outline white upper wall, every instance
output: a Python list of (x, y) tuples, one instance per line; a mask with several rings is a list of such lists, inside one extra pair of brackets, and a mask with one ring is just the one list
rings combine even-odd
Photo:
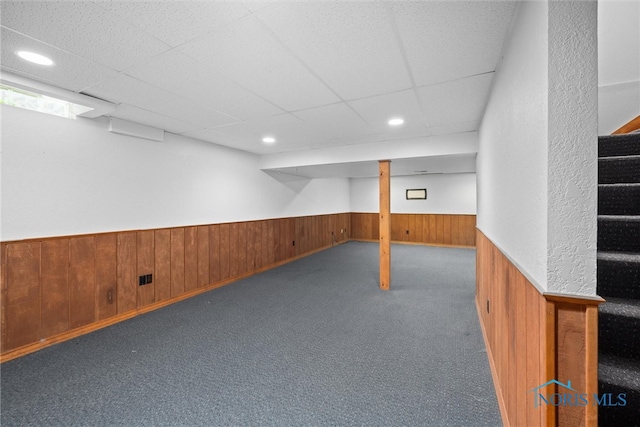
[(547, 77), (548, 61), (548, 6), (546, 2), (522, 2), (519, 6), (511, 32), (503, 51), (504, 57), (495, 75), (492, 93), (479, 132), (479, 150), (477, 161), (478, 202), (477, 227), (502, 250), (540, 290), (546, 290), (547, 258), (547, 177), (548, 81)]
[(549, 2), (521, 2), (504, 54), (504, 58), (497, 72), (493, 90), (480, 129), (480, 146), (477, 163), (478, 195), (478, 226), (540, 290), (566, 294), (594, 295), (596, 290), (597, 144), (597, 3), (583, 1)]
[(346, 212), (350, 209), (348, 179), (301, 180), (288, 183), (279, 182), (258, 168), (258, 156), (188, 138), (167, 134), (165, 142), (156, 142), (107, 132), (107, 119), (67, 119), (2, 105), (1, 154), (1, 222), (0, 237), (2, 241), (53, 236), (251, 220), (292, 216)]
[[(391, 186), (391, 213), (467, 214), (476, 214), (476, 173), (462, 173), (460, 174), (444, 174), (405, 176), (392, 176), (390, 180)], [(351, 212), (379, 212), (379, 178), (352, 178), (350, 182)], [(427, 200), (406, 200), (406, 189), (427, 188)]]
[(599, 100), (598, 131), (600, 135), (609, 134), (640, 114), (640, 1), (623, 1), (601, 0), (598, 3), (598, 74)]

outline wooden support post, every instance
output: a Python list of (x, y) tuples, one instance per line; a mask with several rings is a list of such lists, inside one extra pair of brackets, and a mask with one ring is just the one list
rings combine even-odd
[(390, 272), (391, 268), (390, 255), (391, 227), (390, 198), (390, 160), (379, 161), (379, 183), (380, 201), (379, 224), (380, 258), (380, 289), (385, 290), (389, 290), (390, 284)]

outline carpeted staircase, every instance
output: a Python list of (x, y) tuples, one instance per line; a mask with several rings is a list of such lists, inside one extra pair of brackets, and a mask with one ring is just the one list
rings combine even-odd
[(640, 133), (605, 136), (599, 137), (599, 150), (598, 171), (599, 175), (598, 212), (598, 256), (597, 293), (607, 301), (599, 307), (599, 394), (612, 393), (612, 402), (616, 404), (618, 393), (626, 393), (626, 406), (599, 406), (599, 426), (640, 426)]

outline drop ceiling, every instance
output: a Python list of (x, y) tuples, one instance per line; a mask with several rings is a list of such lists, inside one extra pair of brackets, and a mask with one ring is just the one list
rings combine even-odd
[[(360, 144), (364, 151), (369, 143), (415, 140), (476, 131), (486, 104), (493, 77), (515, 9), (515, 1), (397, 2), (277, 2), (123, 1), (1, 1), (2, 70), (75, 92), (100, 98), (118, 105), (111, 116), (260, 155)], [(18, 50), (32, 50), (54, 59), (54, 67), (43, 67), (23, 61), (14, 54)], [(439, 159), (444, 173), (468, 168), (468, 161), (455, 158), (422, 160), (432, 166)], [(334, 167), (335, 174), (353, 176), (362, 172), (356, 161), (350, 173), (346, 164)], [(386, 123), (393, 117), (405, 118), (403, 126), (391, 127)], [(331, 173), (331, 168), (306, 172), (315, 177)], [(261, 141), (266, 134), (276, 137), (276, 143), (268, 146)], [(428, 168), (420, 166), (417, 156), (408, 167), (418, 171)]]

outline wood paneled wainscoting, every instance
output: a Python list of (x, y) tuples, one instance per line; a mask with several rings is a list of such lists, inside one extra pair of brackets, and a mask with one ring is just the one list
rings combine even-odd
[[(577, 297), (541, 293), (518, 269), (482, 232), (477, 231), (477, 260), (476, 303), (504, 426), (597, 426), (597, 403), (594, 396), (598, 392), (597, 381), (597, 306), (603, 300), (598, 297)], [(539, 388), (551, 380), (570, 385), (574, 392), (556, 383)]]
[[(462, 246), (475, 247), (475, 235), (476, 215), (440, 214), (391, 214), (391, 241), (397, 243), (416, 243), (446, 246)], [(379, 213), (351, 213), (351, 219), (352, 229), (351, 238), (362, 240), (379, 240)]]
[[(0, 361), (6, 361), (51, 345), (164, 306), (348, 240), (351, 227), (349, 213), (334, 214), (195, 226), (37, 239), (1, 243), (0, 304), (1, 308)], [(152, 275), (150, 283), (141, 285), (140, 276)]]

